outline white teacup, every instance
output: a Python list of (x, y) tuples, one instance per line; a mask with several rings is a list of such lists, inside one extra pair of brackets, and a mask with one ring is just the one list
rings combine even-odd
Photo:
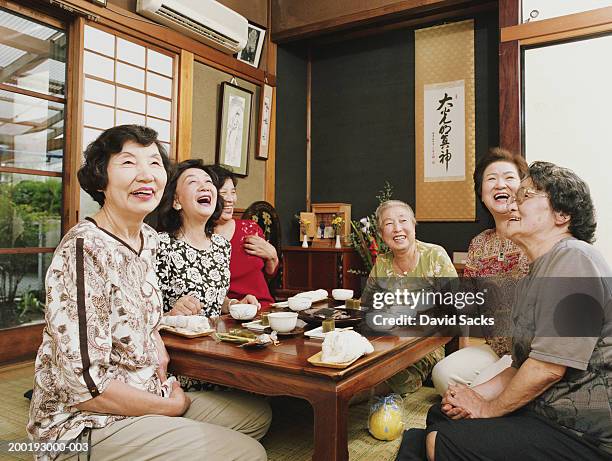
[(295, 329), (297, 322), (298, 315), (297, 312), (276, 312), (267, 314), (271, 329), (276, 331), (280, 333), (287, 333)]
[(237, 320), (249, 320), (254, 318), (257, 313), (257, 306), (252, 304), (232, 304), (229, 308), (231, 317)]

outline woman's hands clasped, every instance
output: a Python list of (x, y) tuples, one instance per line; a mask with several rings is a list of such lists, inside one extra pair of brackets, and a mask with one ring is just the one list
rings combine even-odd
[(488, 412), (488, 401), (481, 396), (478, 392), (462, 384), (453, 385), (451, 384), (442, 399), (442, 412), (452, 419), (479, 418), (486, 418), (491, 417)]

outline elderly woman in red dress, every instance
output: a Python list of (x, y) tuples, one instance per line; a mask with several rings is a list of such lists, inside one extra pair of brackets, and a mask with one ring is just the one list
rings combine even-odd
[(215, 226), (215, 233), (222, 235), (230, 241), (232, 249), (230, 263), (230, 285), (228, 296), (232, 298), (241, 298), (248, 294), (254, 295), (261, 304), (262, 309), (266, 309), (274, 301), (271, 295), (265, 277), (273, 277), (278, 269), (279, 261), (275, 247), (265, 240), (262, 229), (252, 220), (233, 219), (233, 213), (237, 198), (236, 187), (237, 181), (235, 176), (226, 169), (218, 166), (214, 166), (210, 169), (217, 175), (216, 186), (224, 202), (223, 211)]

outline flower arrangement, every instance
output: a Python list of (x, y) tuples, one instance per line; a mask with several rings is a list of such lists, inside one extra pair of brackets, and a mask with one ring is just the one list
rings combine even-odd
[[(362, 259), (364, 268), (363, 270), (358, 270), (350, 269), (349, 272), (368, 276), (376, 261), (378, 254), (384, 253), (389, 250), (378, 233), (376, 216), (372, 214), (357, 221), (351, 221), (352, 232), (349, 236), (349, 243), (355, 249)], [(379, 204), (391, 199), (393, 192), (393, 187), (386, 181), (383, 188), (376, 197)]]
[(340, 235), (341, 230), (344, 223), (344, 219), (340, 216), (336, 216), (332, 219), (331, 224), (332, 228), (333, 227), (335, 235)]

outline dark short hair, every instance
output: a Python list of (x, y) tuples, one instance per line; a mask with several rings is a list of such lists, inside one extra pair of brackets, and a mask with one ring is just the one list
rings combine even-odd
[(529, 177), (532, 181), (535, 188), (548, 194), (549, 200), (554, 211), (560, 212), (570, 216), (569, 231), (576, 238), (592, 244), (595, 239), (596, 221), (595, 210), (588, 185), (570, 169), (564, 168), (549, 162), (535, 161), (529, 167)]
[(212, 180), (215, 181), (215, 185), (218, 189), (222, 188), (225, 183), (227, 179), (231, 179), (232, 182), (235, 188), (237, 184), (237, 178), (235, 174), (230, 170), (219, 165), (212, 165), (209, 167), (215, 174), (217, 178)]
[[(174, 237), (182, 225), (182, 213), (173, 207), (179, 178), (186, 170), (193, 168), (200, 169), (206, 172), (211, 178), (215, 187), (218, 180), (214, 171), (208, 166), (203, 165), (202, 160), (198, 159), (190, 159), (179, 163), (175, 166), (170, 176), (160, 203), (155, 213), (157, 220), (157, 225), (155, 226), (158, 231), (167, 232)], [(205, 234), (210, 237), (213, 233), (215, 224), (222, 212), (224, 204), (221, 196), (217, 192), (217, 201), (215, 209), (205, 226)]]
[(529, 168), (525, 159), (520, 154), (514, 153), (499, 147), (495, 147), (490, 149), (488, 153), (478, 161), (473, 175), (475, 192), (478, 198), (482, 201), (482, 184), (485, 170), (490, 165), (498, 161), (502, 161), (514, 164), (516, 167), (521, 180), (528, 175)]
[(148, 127), (137, 125), (120, 125), (106, 130), (88, 145), (84, 153), (84, 162), (77, 174), (80, 185), (100, 206), (104, 206), (105, 196), (103, 190), (108, 186), (108, 165), (112, 155), (121, 152), (126, 142), (131, 141), (146, 147), (154, 143), (158, 148), (166, 172), (170, 171), (170, 163), (165, 148), (158, 140), (156, 131)]

